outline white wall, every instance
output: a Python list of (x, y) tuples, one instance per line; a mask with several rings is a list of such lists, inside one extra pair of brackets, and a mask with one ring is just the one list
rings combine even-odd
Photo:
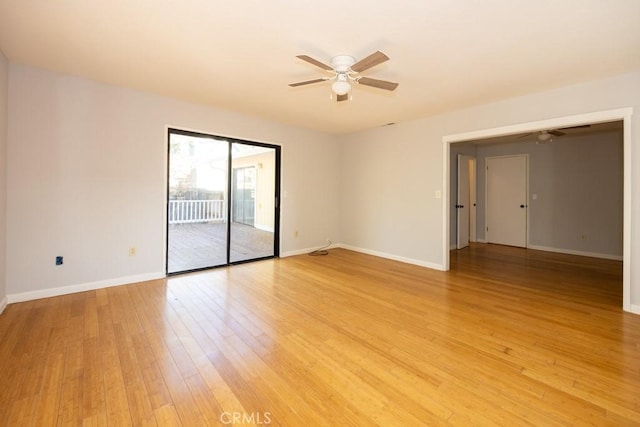
[[(575, 85), (435, 116), (352, 134), (342, 138), (341, 213), (341, 227), (345, 245), (380, 254), (389, 254), (395, 257), (444, 268), (446, 262), (442, 248), (444, 231), (443, 206), (445, 197), (443, 161), (445, 146), (442, 141), (445, 136), (530, 122), (628, 107), (634, 108), (631, 126), (631, 165), (640, 165), (640, 80), (640, 73), (632, 73), (608, 79)], [(640, 264), (640, 168), (634, 166), (631, 171), (631, 266), (631, 303), (636, 310), (640, 310), (640, 268), (634, 267)], [(441, 191), (443, 199), (436, 198), (436, 191)]]
[(6, 273), (6, 170), (7, 123), (8, 87), (9, 64), (4, 54), (0, 51), (0, 314), (3, 311), (7, 304)]
[[(438, 160), (442, 161), (442, 136), (439, 132), (440, 126), (424, 126), (421, 121), (413, 121), (378, 128), (342, 137), (341, 210), (342, 243), (348, 248), (439, 269), (441, 263), (442, 207), (444, 196), (442, 189), (442, 164), (436, 165)], [(435, 199), (435, 191), (441, 191), (442, 199)], [(435, 117), (428, 120), (439, 124), (439, 118)]]
[[(9, 302), (163, 276), (164, 272), (166, 173), (166, 126), (282, 145), (282, 189), (288, 196), (282, 200), (281, 255), (323, 245), (327, 235), (339, 239), (337, 181), (338, 172), (336, 140), (332, 136), (279, 124), (258, 118), (188, 103), (15, 64), (10, 64), (7, 164), (7, 290)], [(64, 255), (64, 266), (55, 266), (56, 255)], [(137, 246), (137, 256), (128, 256), (129, 246)]]
[[(7, 290), (10, 302), (60, 292), (121, 283), (163, 275), (166, 126), (170, 126), (283, 145), (281, 254), (285, 256), (323, 245), (326, 237), (355, 249), (435, 268), (444, 268), (443, 236), (444, 232), (443, 208), (447, 198), (444, 177), (444, 136), (624, 107), (635, 107), (631, 130), (631, 143), (634, 148), (640, 140), (640, 72), (489, 104), (339, 137), (299, 129), (248, 116), (187, 103), (19, 65), (9, 65), (9, 108), (7, 158)], [(631, 237), (631, 266), (640, 264), (640, 168), (631, 169)], [(636, 310), (640, 305), (640, 268), (631, 268), (631, 303)], [(634, 149), (630, 165), (640, 164), (640, 149)], [(60, 268), (54, 265), (54, 256), (63, 254), (66, 263)], [(128, 247), (134, 245), (139, 249), (137, 257), (128, 257)]]

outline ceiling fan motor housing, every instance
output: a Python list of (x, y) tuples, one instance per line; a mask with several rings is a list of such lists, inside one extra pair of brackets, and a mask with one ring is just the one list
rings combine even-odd
[(354, 57), (347, 55), (338, 55), (331, 59), (331, 65), (337, 73), (346, 73), (350, 71), (352, 65), (356, 62)]

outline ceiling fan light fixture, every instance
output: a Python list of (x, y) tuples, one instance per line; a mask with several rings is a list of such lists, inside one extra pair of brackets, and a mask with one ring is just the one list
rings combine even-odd
[(539, 133), (537, 138), (539, 142), (547, 142), (551, 140), (552, 135), (546, 131), (543, 131)]
[(333, 92), (337, 95), (344, 95), (350, 92), (351, 88), (351, 85), (346, 81), (341, 80), (337, 80), (331, 85)]

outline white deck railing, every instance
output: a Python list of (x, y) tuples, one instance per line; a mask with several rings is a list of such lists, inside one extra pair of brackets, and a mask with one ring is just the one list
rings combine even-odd
[(225, 211), (224, 200), (170, 200), (168, 214), (169, 220), (169, 224), (197, 223), (204, 222), (223, 222), (225, 219)]

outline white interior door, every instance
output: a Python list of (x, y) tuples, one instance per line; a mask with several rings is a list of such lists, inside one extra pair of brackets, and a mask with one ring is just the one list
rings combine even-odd
[(457, 249), (461, 249), (469, 245), (469, 217), (470, 197), (469, 174), (469, 163), (472, 157), (459, 154), (457, 161), (457, 180), (458, 184), (457, 191), (457, 202), (456, 206), (457, 218)]
[(492, 243), (522, 247), (526, 247), (527, 195), (527, 156), (509, 156), (507, 157), (495, 157), (486, 159), (486, 186), (487, 208), (486, 220), (487, 226), (487, 242)]

